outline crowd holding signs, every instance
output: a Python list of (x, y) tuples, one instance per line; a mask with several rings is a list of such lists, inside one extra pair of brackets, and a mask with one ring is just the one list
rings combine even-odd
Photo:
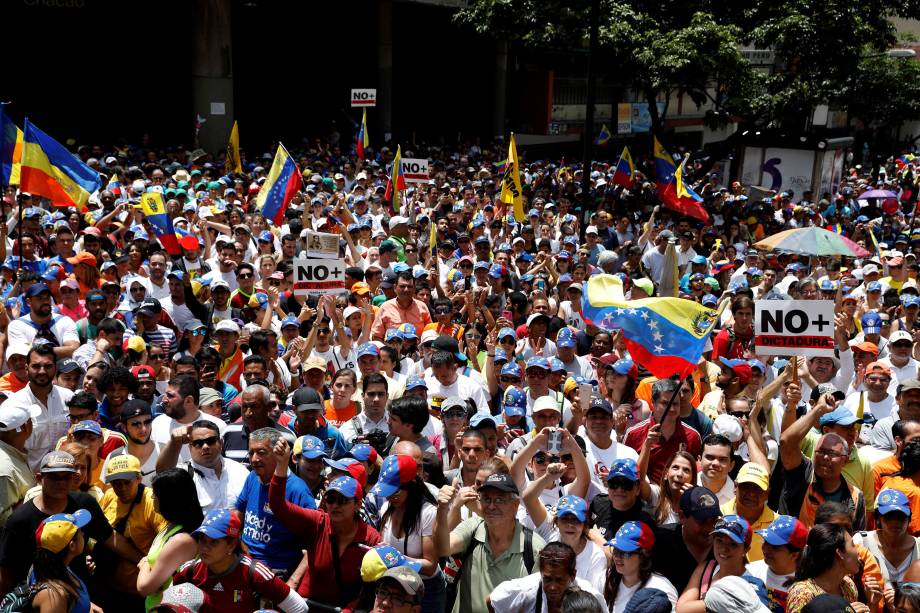
[[(871, 172), (853, 167), (832, 194), (780, 194), (755, 200), (747, 186), (693, 173), (657, 144), (652, 159), (580, 167), (519, 159), (515, 144), (370, 149), (363, 121), (356, 155), (335, 135), (308, 148), (250, 158), (231, 148), (229, 159), (183, 148), (81, 146), (75, 157), (27, 123), (22, 156), (4, 166), (3, 222), (0, 226), (0, 356), (0, 593), (0, 610), (77, 611), (314, 611), (510, 612), (723, 613), (920, 612), (920, 322), (920, 228), (914, 231), (918, 162), (905, 156)], [(368, 106), (374, 90), (354, 90), (353, 105)]]

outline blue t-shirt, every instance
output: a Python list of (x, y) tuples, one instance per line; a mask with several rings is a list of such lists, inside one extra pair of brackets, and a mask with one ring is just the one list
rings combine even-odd
[(343, 437), (337, 428), (327, 423), (323, 425), (318, 426), (311, 434), (323, 441), (327, 453), (333, 459), (340, 459), (350, 450), (351, 446)]
[[(268, 500), (269, 484), (262, 484), (257, 474), (252, 472), (248, 476), (237, 502), (237, 509), (243, 517), (243, 528), (242, 539), (249, 549), (251, 556), (274, 570), (293, 570), (303, 558), (302, 548), (298, 540), (273, 514), (269, 508)], [(287, 501), (308, 509), (316, 509), (316, 501), (308, 486), (302, 479), (291, 473), (288, 477), (285, 497)]]
[[(88, 589), (82, 579), (74, 573), (68, 568), (70, 575), (79, 583), (76, 601), (67, 613), (89, 613), (91, 609), (91, 601)], [(28, 581), (29, 585), (35, 585), (36, 581), (32, 568), (29, 570)]]

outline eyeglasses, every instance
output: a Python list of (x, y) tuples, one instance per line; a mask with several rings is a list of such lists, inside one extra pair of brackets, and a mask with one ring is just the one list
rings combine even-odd
[(451, 312), (451, 308), (449, 307), (439, 307), (435, 309), (435, 313), (441, 315), (445, 314), (449, 314)]
[(635, 482), (632, 481), (626, 478), (614, 478), (607, 482), (608, 489), (614, 490), (618, 490), (628, 491), (632, 490), (635, 486)]
[(526, 372), (526, 376), (529, 378), (546, 378), (548, 375), (547, 371), (540, 369), (528, 369)]
[(165, 360), (165, 355), (163, 354), (148, 354), (148, 359), (160, 361)]
[(442, 414), (442, 418), (446, 420), (447, 419), (465, 419), (466, 413), (462, 411), (451, 410)]
[(749, 417), (749, 413), (744, 411), (731, 411), (727, 413), (733, 417), (740, 418), (745, 418)]
[(408, 606), (415, 603), (415, 599), (409, 599), (394, 593), (383, 587), (378, 587), (375, 592), (377, 598), (382, 601), (388, 601), (397, 607)]
[(278, 287), (282, 284), (281, 283), (280, 281), (270, 281), (269, 284), (270, 286), (274, 287)]
[(486, 497), (481, 494), (479, 496), (479, 500), (482, 507), (497, 506), (502, 506), (507, 503), (511, 497), (499, 496), (492, 498)]
[(890, 378), (883, 376), (871, 376), (867, 377), (867, 381), (874, 383), (890, 383)]
[(469, 340), (478, 341), (482, 339), (481, 335), (477, 333), (468, 333), (464, 336)]
[(346, 498), (340, 495), (329, 493), (325, 496), (324, 500), (327, 505), (338, 506), (343, 506), (352, 501), (352, 498)]
[(843, 458), (847, 457), (847, 454), (830, 450), (824, 449), (817, 449), (813, 452), (815, 456), (821, 455), (827, 458)]
[(500, 382), (503, 383), (515, 384), (519, 382), (519, 378), (511, 376), (502, 376), (504, 377), (500, 377)]
[(404, 248), (404, 253), (408, 254), (413, 253), (417, 253), (417, 250), (413, 249), (410, 249), (406, 248), (405, 250)]
[(320, 335), (326, 335), (330, 334), (331, 329), (327, 328), (318, 328), (317, 330), (317, 334)]
[(217, 444), (219, 440), (219, 436), (215, 436), (194, 440), (190, 442), (190, 446), (197, 448), (201, 448), (205, 446), (213, 446)]

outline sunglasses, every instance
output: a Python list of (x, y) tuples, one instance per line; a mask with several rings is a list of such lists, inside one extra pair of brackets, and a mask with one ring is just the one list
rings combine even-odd
[(135, 421), (126, 423), (130, 427), (134, 427), (136, 428), (149, 426), (154, 419), (151, 418), (140, 421)]
[(466, 413), (462, 411), (451, 410), (442, 414), (443, 419), (463, 419), (466, 417)]
[(207, 332), (207, 328), (198, 328), (188, 332), (189, 335), (194, 336), (205, 336)]
[(282, 284), (281, 283), (280, 281), (270, 281), (269, 284), (270, 286), (274, 287), (278, 287)]
[(614, 478), (607, 482), (608, 489), (615, 490), (621, 490), (628, 491), (632, 490), (635, 486), (635, 482), (632, 481), (626, 478)]
[(237, 275), (237, 278), (242, 279), (248, 278), (252, 278), (254, 275), (251, 273), (243, 273)]
[(194, 440), (190, 442), (190, 446), (197, 448), (201, 448), (205, 446), (212, 446), (216, 445), (219, 440), (219, 436), (215, 436)]

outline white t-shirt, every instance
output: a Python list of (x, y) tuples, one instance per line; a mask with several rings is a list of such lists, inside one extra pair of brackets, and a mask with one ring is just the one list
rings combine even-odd
[(586, 460), (592, 473), (592, 481), (605, 488), (605, 476), (616, 459), (629, 459), (638, 460), (638, 453), (633, 449), (625, 444), (619, 443), (612, 437), (612, 443), (608, 448), (604, 449), (596, 446), (587, 435), (585, 427), (581, 426), (578, 431), (578, 435), (582, 437), (586, 444), (587, 450)]
[(162, 302), (165, 299), (169, 298), (170, 295), (169, 290), (169, 285), (168, 280), (164, 277), (162, 286), (158, 286), (153, 280), (148, 278), (149, 283), (149, 287), (147, 295), (148, 298), (154, 298)]
[(357, 362), (357, 357), (353, 347), (349, 352), (347, 356), (343, 357), (341, 353), (340, 346), (334, 345), (330, 345), (326, 351), (319, 352), (315, 347), (311, 352), (310, 357), (318, 357), (324, 360), (327, 364), (331, 364), (335, 371), (345, 368), (350, 369), (358, 373)]
[(184, 329), (184, 325), (196, 317), (185, 304), (178, 305), (173, 303), (172, 299), (168, 296), (161, 300), (162, 307), (169, 315), (180, 331)]
[(763, 581), (766, 587), (767, 597), (770, 610), (781, 610), (784, 608), (788, 591), (795, 579), (794, 573), (787, 575), (777, 575), (771, 571), (764, 560), (760, 560), (747, 564), (746, 569), (748, 574)]
[(895, 396), (897, 392), (898, 385), (905, 380), (918, 377), (918, 365), (920, 365), (916, 360), (910, 357), (904, 367), (898, 367), (892, 364), (890, 356), (879, 359), (879, 363), (887, 366), (891, 369), (892, 377), (888, 390), (890, 395)]
[[(418, 559), (423, 558), (423, 538), (433, 536), (433, 525), (437, 510), (437, 506), (425, 501), (422, 506), (420, 520), (416, 530), (408, 535), (401, 537), (395, 537), (392, 527), (392, 521), (382, 522), (380, 533), (381, 541), (393, 547), (408, 557)], [(383, 517), (388, 508), (388, 501), (384, 498), (379, 510), (379, 517)]]
[(576, 328), (581, 331), (586, 330), (586, 325), (580, 313), (573, 308), (571, 302), (567, 300), (560, 303), (559, 310), (559, 317), (564, 320), (565, 324), (568, 326)]
[[(38, 332), (38, 328), (33, 325), (30, 314), (11, 321), (7, 329), (8, 340), (7, 347), (17, 342), (31, 346)], [(60, 345), (72, 341), (79, 342), (75, 321), (69, 317), (58, 315), (52, 315), (52, 324), (48, 327)]]
[(228, 272), (222, 272), (219, 267), (212, 267), (211, 271), (202, 276), (202, 279), (207, 279), (211, 281), (221, 279), (227, 282), (231, 292), (239, 288), (234, 269)]
[[(172, 431), (177, 428), (194, 423), (183, 424), (164, 413), (156, 417), (151, 424), (151, 440), (162, 446), (167, 444), (170, 440)], [(216, 424), (219, 429), (219, 436), (223, 438), (226, 426), (225, 422), (218, 418), (206, 413), (200, 411), (196, 420), (202, 419), (210, 421)], [(190, 451), (188, 445), (183, 445), (180, 450), (178, 462), (188, 462), (191, 458)]]
[[(585, 547), (576, 557), (576, 576), (590, 583), (599, 593), (603, 593), (607, 574), (607, 558), (602, 549), (591, 540), (587, 540)], [(548, 516), (544, 522), (535, 532), (541, 536), (547, 543), (561, 540), (559, 531), (553, 524), (552, 517)]]
[(675, 611), (678, 598), (678, 593), (668, 579), (658, 573), (652, 573), (648, 580), (644, 585), (640, 582), (631, 587), (627, 587), (624, 583), (620, 583), (611, 613), (622, 613), (632, 597), (639, 589), (646, 588), (657, 589), (665, 593), (672, 604), (672, 611)]
[(430, 404), (439, 406), (444, 399), (451, 396), (457, 396), (464, 399), (472, 398), (479, 411), (489, 411), (488, 399), (482, 387), (476, 384), (471, 378), (464, 375), (458, 375), (454, 383), (445, 387), (430, 371), (426, 371), (425, 380), (428, 390), (428, 399)]
[[(538, 355), (531, 345), (528, 338), (524, 338), (517, 342), (515, 352), (519, 357), (519, 359), (525, 361)], [(541, 357), (551, 358), (557, 356), (557, 349), (554, 342), (546, 339), (542, 349)]]
[(641, 257), (641, 262), (649, 272), (651, 278), (656, 284), (660, 282), (663, 269), (664, 259), (664, 254), (658, 251), (657, 247), (653, 246)]
[[(890, 416), (897, 407), (896, 399), (890, 392), (881, 402), (873, 402), (869, 400), (868, 393), (862, 392), (851, 392), (845, 400), (843, 406), (851, 411), (854, 415), (858, 415), (858, 410), (861, 396), (863, 399), (863, 411), (864, 415), (870, 414), (874, 417), (876, 421)], [(871, 424), (863, 424), (860, 429), (859, 441), (868, 444), (871, 440), (871, 433), (874, 428), (875, 422)]]
[[(530, 613), (535, 612), (538, 588), (541, 586), (542, 576), (537, 572), (528, 576), (503, 582), (496, 586), (489, 597), (493, 610), (497, 613)], [(576, 576), (574, 582), (577, 587), (592, 594), (597, 600), (603, 612), (608, 613), (608, 609), (603, 597), (590, 583)], [(543, 611), (546, 610), (547, 597), (544, 591), (542, 595)]]
[(571, 376), (580, 376), (590, 381), (596, 378), (596, 373), (594, 367), (586, 357), (576, 355), (570, 363), (563, 363), (567, 373)]

